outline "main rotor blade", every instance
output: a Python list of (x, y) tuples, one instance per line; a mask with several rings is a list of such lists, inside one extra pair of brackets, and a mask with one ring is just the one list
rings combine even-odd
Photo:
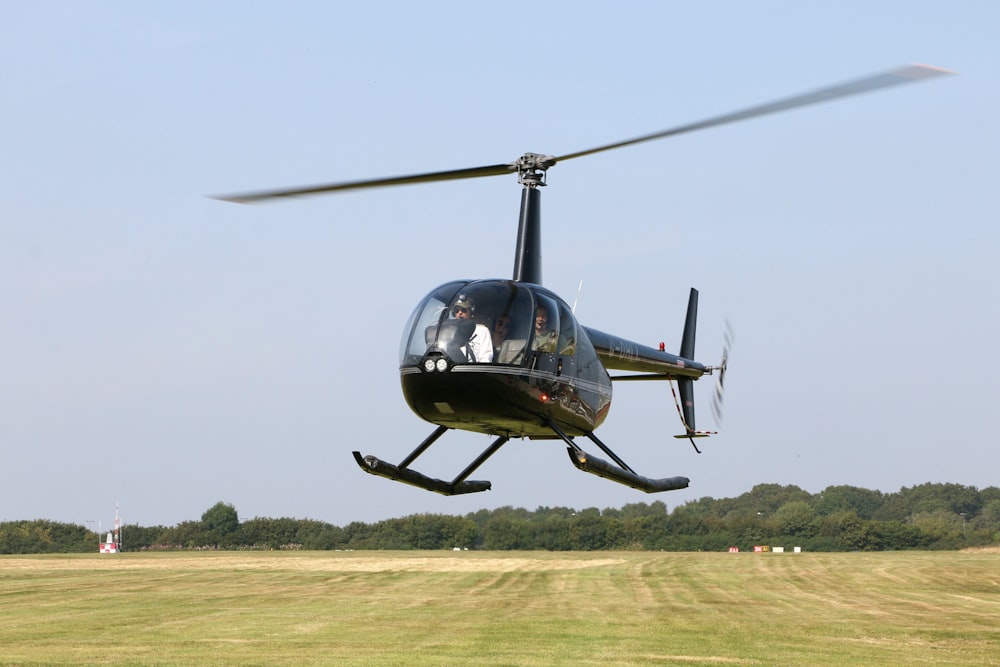
[(735, 122), (799, 107), (872, 91), (883, 88), (953, 73), (947, 70), (924, 65), (910, 65), (840, 84), (823, 88), (807, 93), (781, 99), (701, 121), (593, 148), (556, 157), (555, 162), (571, 159), (635, 144)]
[(267, 190), (214, 197), (220, 200), (238, 203), (252, 203), (269, 200), (376, 187), (476, 178), (500, 175), (526, 170), (544, 171), (558, 162), (645, 142), (726, 124), (888, 87), (953, 73), (947, 70), (923, 65), (910, 65), (874, 75), (719, 116), (669, 129), (553, 158), (545, 155), (527, 154), (513, 162), (493, 165), (392, 177), (334, 183), (292, 188)]
[(517, 164), (497, 164), (494, 165), (393, 177), (315, 185), (302, 187), (259, 191), (213, 197), (223, 201), (247, 204), (268, 200), (367, 188), (437, 181), (466, 179), (508, 174), (517, 171)]

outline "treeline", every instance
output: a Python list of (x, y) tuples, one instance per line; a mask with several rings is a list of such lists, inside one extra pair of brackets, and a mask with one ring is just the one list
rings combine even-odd
[[(370, 523), (354, 522), (342, 527), (315, 520), (286, 518), (255, 518), (240, 522), (235, 506), (221, 502), (208, 509), (198, 521), (186, 521), (172, 527), (127, 525), (122, 528), (123, 550), (226, 549), (266, 549), (355, 550), (370, 549), (603, 550), (723, 551), (734, 545), (744, 551), (756, 545), (799, 547), (809, 551), (955, 549), (1000, 543), (1000, 488), (928, 483), (887, 493), (849, 486), (833, 486), (813, 495), (794, 485), (761, 484), (733, 499), (702, 498), (668, 510), (664, 502), (636, 503), (616, 509), (540, 507), (533, 511), (510, 507), (480, 511), (461, 516), (422, 514)], [(100, 536), (79, 526), (45, 521), (0, 523), (0, 553), (95, 552)]]
[(16, 521), (0, 523), (0, 554), (76, 553), (93, 552), (98, 549), (98, 535), (82, 526), (74, 524), (68, 524), (44, 520)]

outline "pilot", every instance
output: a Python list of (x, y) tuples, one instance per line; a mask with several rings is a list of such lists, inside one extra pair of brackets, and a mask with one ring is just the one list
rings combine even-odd
[(548, 327), (549, 315), (547, 307), (541, 304), (537, 306), (534, 323), (534, 339), (532, 345), (533, 350), (545, 352), (554, 352), (556, 343), (556, 332)]
[[(488, 363), (492, 361), (494, 354), (494, 349), (491, 335), (487, 327), (477, 322), (474, 330), (468, 341), (460, 349), (470, 363)], [(474, 301), (467, 294), (460, 294), (452, 307), (452, 315), (459, 320), (472, 320), (475, 309)]]

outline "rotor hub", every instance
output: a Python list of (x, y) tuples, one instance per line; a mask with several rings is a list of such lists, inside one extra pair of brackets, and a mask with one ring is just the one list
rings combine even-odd
[(547, 169), (555, 164), (557, 160), (554, 156), (531, 153), (525, 153), (512, 165), (518, 174), (518, 182), (529, 187), (546, 186), (545, 179)]

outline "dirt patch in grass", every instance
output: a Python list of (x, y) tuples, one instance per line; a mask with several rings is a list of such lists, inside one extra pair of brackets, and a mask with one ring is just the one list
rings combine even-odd
[(480, 553), (462, 552), (427, 555), (373, 554), (343, 553), (271, 554), (267, 553), (231, 554), (215, 552), (208, 554), (173, 554), (167, 555), (129, 554), (64, 557), (12, 557), (0, 559), (0, 568), (7, 570), (109, 571), (142, 570), (175, 570), (179, 568), (197, 570), (278, 570), (324, 572), (503, 572), (562, 571), (613, 566), (625, 563), (621, 558), (598, 558), (531, 556), (485, 556)]
[(962, 550), (963, 553), (996, 553), (1000, 554), (1000, 545), (993, 545), (989, 546), (977, 547), (972, 547)]

